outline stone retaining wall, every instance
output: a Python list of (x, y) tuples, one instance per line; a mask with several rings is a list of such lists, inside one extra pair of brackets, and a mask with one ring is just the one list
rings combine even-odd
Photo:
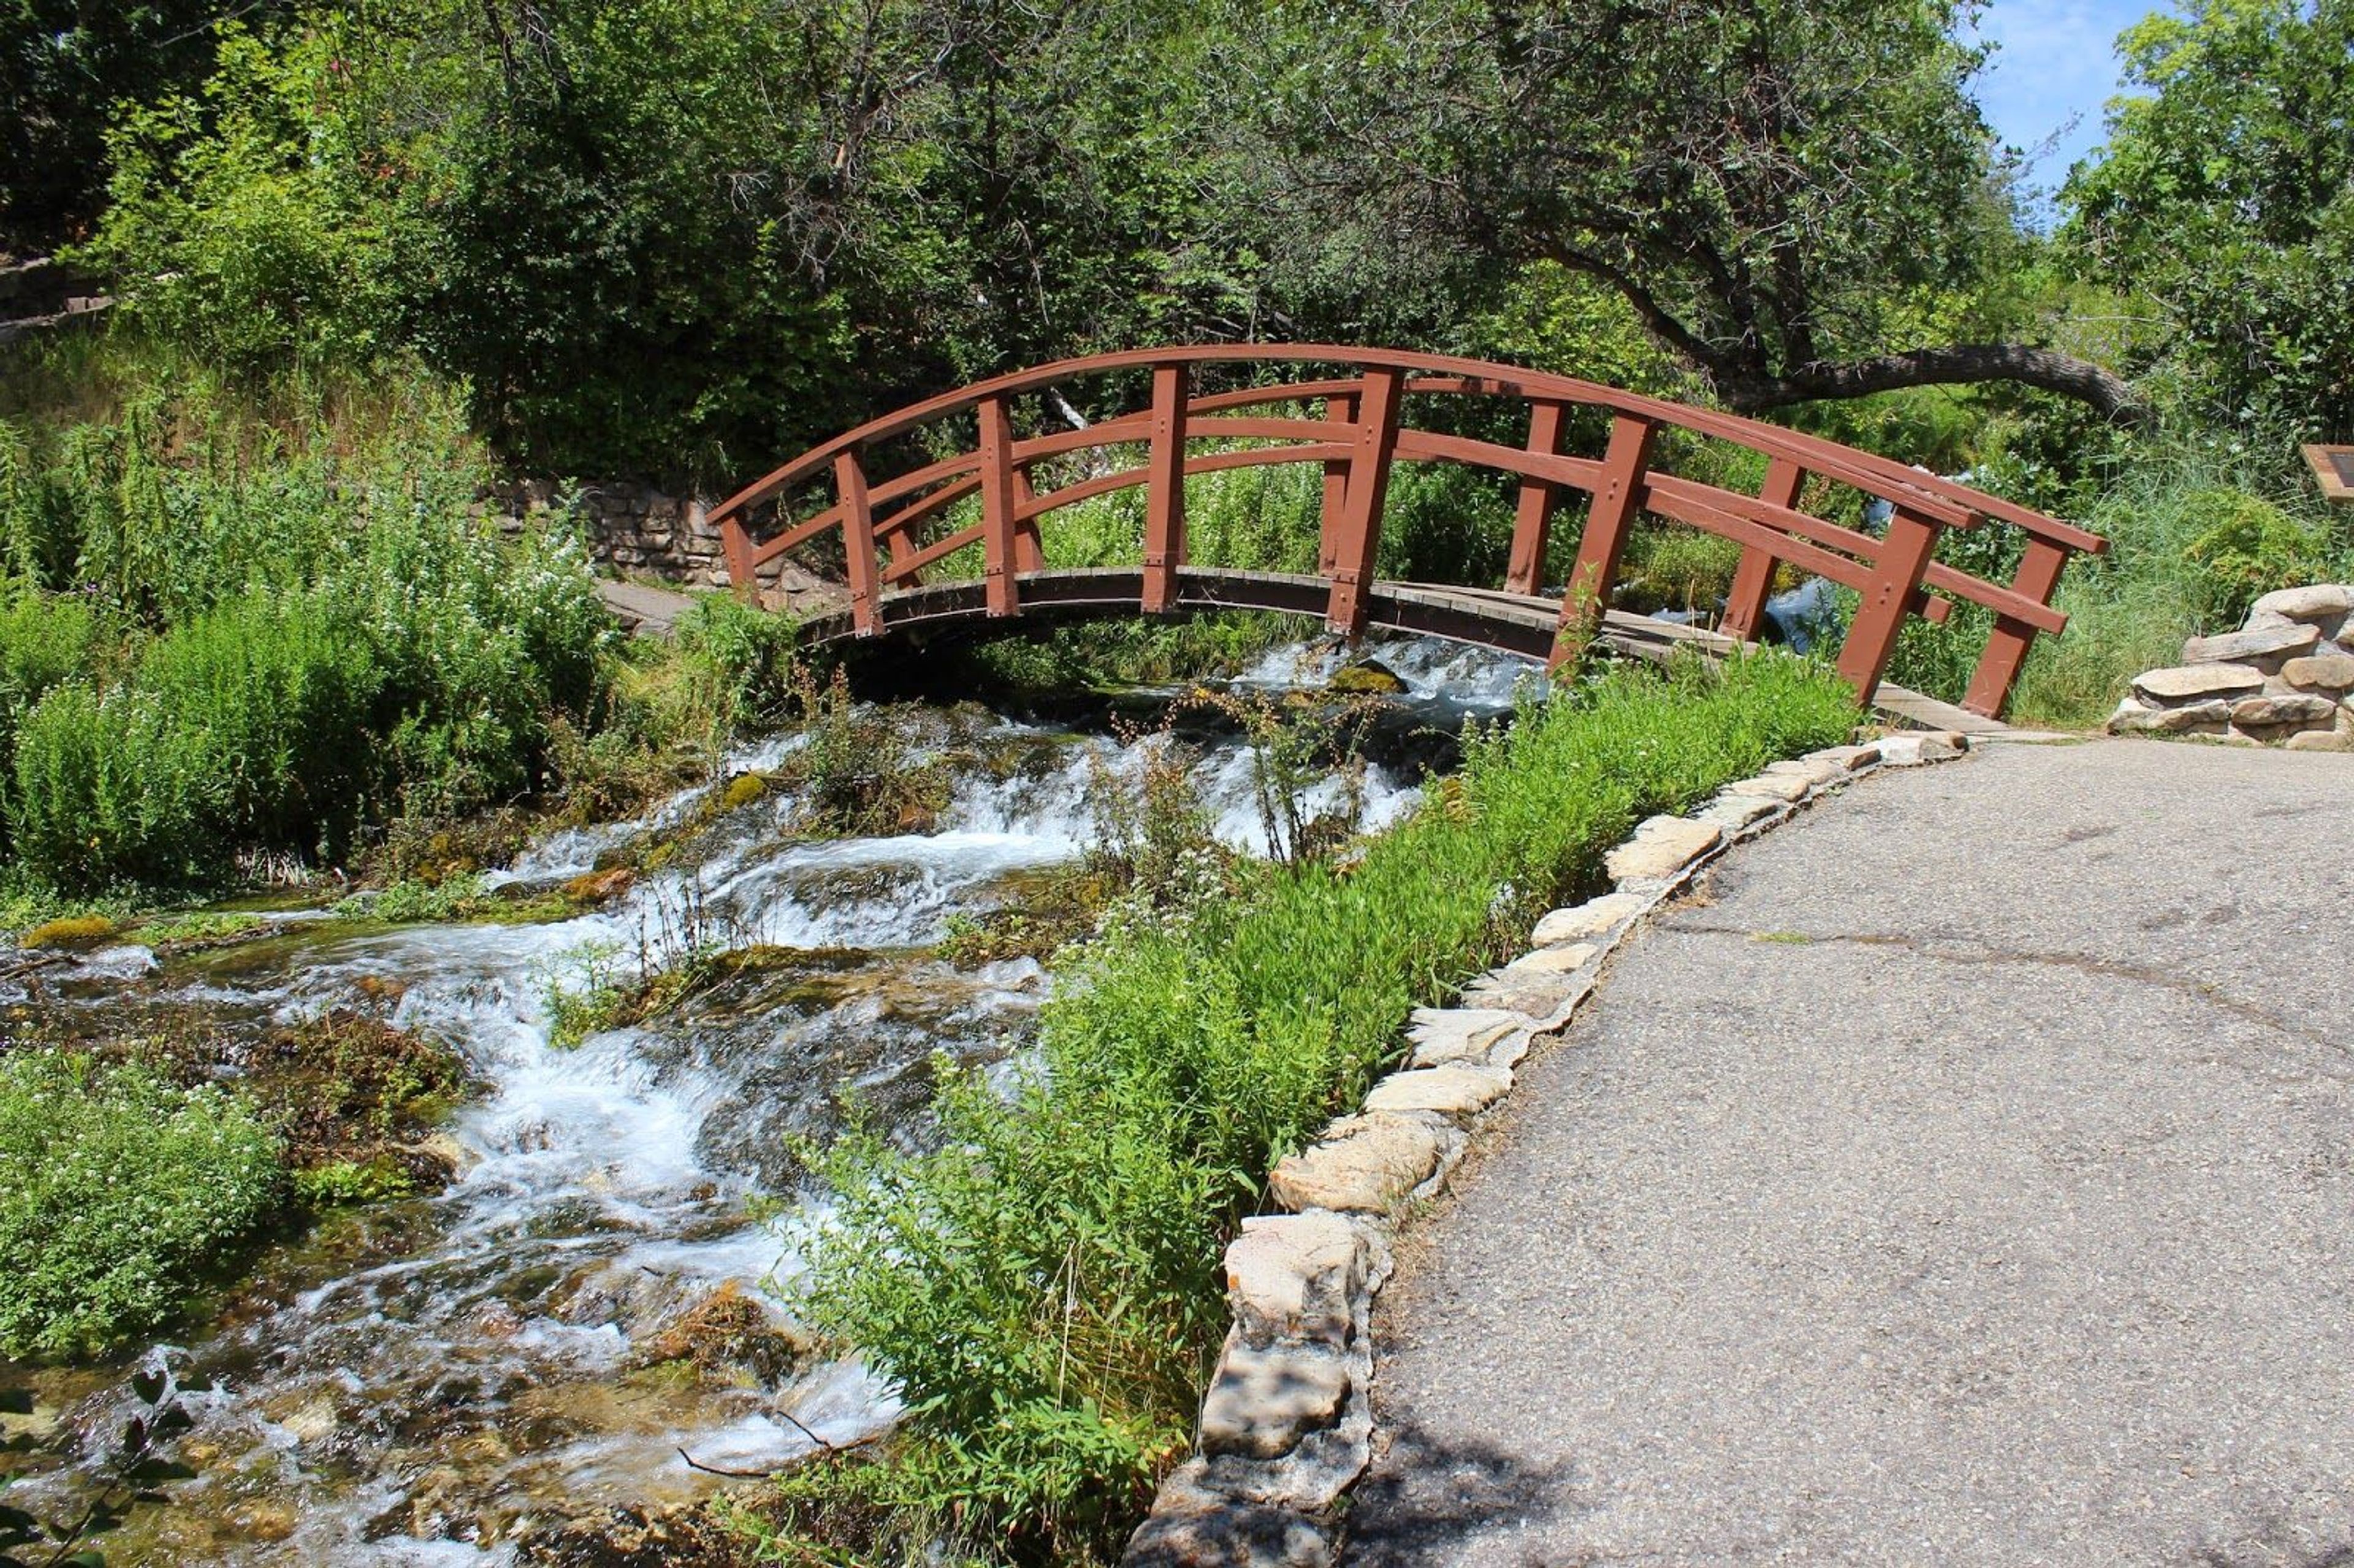
[(1539, 920), (1526, 954), (1473, 981), (1458, 1007), (1417, 1010), (1408, 1026), (1406, 1065), (1373, 1086), (1360, 1111), (1333, 1120), (1316, 1142), (1278, 1163), (1269, 1186), (1286, 1213), (1248, 1219), (1225, 1256), (1232, 1324), (1202, 1408), (1197, 1455), (1171, 1474), (1123, 1557), (1123, 1568), (1328, 1568), (1334, 1559), (1334, 1506), (1372, 1457), (1372, 1301), (1391, 1271), (1391, 1244), (1405, 1207), (1438, 1191), (1483, 1119), (1511, 1091), (1519, 1065), (1537, 1042), (1557, 1035), (1595, 987), (1608, 954), (1724, 848), (1779, 825), (1808, 801), (1878, 768), (1924, 765), (1962, 756), (1968, 737), (1941, 731), (1819, 751), (1730, 786), (1691, 818), (1652, 817), (1606, 859), (1615, 891)]
[(2206, 736), (2238, 744), (2278, 745), (2296, 750), (2354, 751), (2354, 585), (2316, 585), (2276, 591), (2259, 599), (2239, 631), (2186, 641), (2180, 665), (2144, 672), (2107, 723), (2112, 733)]
[[(580, 522), (595, 559), (627, 574), (642, 574), (690, 588), (723, 588), (729, 584), (720, 532), (709, 520), (709, 504), (700, 499), (674, 495), (635, 482), (608, 482), (567, 491), (547, 482), (533, 481), (496, 487), (483, 497), (482, 508), (513, 531), (529, 516), (564, 511)], [(781, 559), (761, 570), (763, 599), (769, 608), (817, 614), (847, 600), (840, 587)]]

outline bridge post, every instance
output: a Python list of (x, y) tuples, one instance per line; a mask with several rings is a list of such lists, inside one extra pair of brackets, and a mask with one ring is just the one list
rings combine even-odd
[(1148, 614), (1166, 613), (1176, 606), (1176, 572), (1185, 555), (1184, 471), (1189, 373), (1183, 363), (1165, 363), (1153, 366), (1146, 519), (1143, 545), (1141, 609)]
[(1839, 675), (1855, 688), (1861, 700), (1870, 701), (1893, 652), (1906, 615), (1914, 601), (1938, 538), (1938, 528), (1900, 505), (1889, 519), (1871, 582), (1867, 585), (1848, 631), (1837, 666)]
[[(1334, 546), (1345, 505), (1349, 464), (1346, 459), (1326, 461), (1324, 466), (1318, 573), (1329, 578), (1336, 567)], [(1335, 393), (1325, 398), (1325, 418), (1328, 423), (1352, 428), (1357, 420), (1357, 395)]]
[(1325, 539), (1331, 559), (1327, 629), (1354, 638), (1363, 632), (1369, 608), (1368, 593), (1374, 577), (1385, 492), (1395, 447), (1403, 377), (1396, 370), (1375, 368), (1365, 373), (1340, 519)]
[(995, 396), (981, 399), (977, 410), (979, 428), (979, 474), (982, 513), (987, 612), (993, 618), (1018, 614), (1016, 510), (1011, 435), (1004, 397)]
[(725, 558), (731, 586), (738, 594), (747, 594), (758, 599), (758, 585), (751, 559), (752, 547), (748, 533), (740, 514), (730, 514), (722, 524), (720, 529)]
[[(1999, 717), (2012, 684), (2037, 633), (2034, 628), (2006, 616), (1999, 616), (1961, 705), (1968, 710), (1988, 717)], [(2016, 592), (2048, 605), (2069, 556), (2065, 547), (2047, 539), (2031, 537), (2011, 586)]]
[[(1743, 550), (1719, 628), (1721, 633), (1741, 641), (1751, 641), (1769, 595), (1776, 558), (1763, 549), (1749, 546)], [(1772, 458), (1759, 497), (1768, 504), (1795, 510), (1806, 472), (1796, 461), (1784, 457)]]
[(1567, 663), (1601, 621), (1639, 500), (1657, 429), (1649, 419), (1621, 413), (1616, 417), (1604, 460), (1604, 474), (1595, 493), (1562, 603), (1552, 668)]
[[(1526, 476), (1521, 483), (1505, 588), (1510, 592), (1532, 596), (1540, 591), (1557, 487), (1552, 482)], [(1566, 418), (1566, 408), (1559, 402), (1538, 402), (1532, 404), (1528, 448), (1531, 452), (1549, 456), (1558, 456)]]
[(860, 636), (873, 636), (879, 629), (879, 593), (875, 540), (866, 481), (855, 449), (846, 449), (836, 455), (833, 466), (845, 547), (846, 569), (851, 594), (854, 626)]

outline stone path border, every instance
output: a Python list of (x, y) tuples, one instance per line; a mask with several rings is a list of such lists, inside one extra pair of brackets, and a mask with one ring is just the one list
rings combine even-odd
[(1407, 1210), (1440, 1190), (1483, 1119), (1511, 1089), (1515, 1070), (1537, 1037), (1556, 1035), (1594, 990), (1606, 960), (1644, 920), (1728, 848), (1787, 821), (1805, 804), (1878, 768), (1950, 761), (1971, 748), (1969, 736), (1944, 731), (1902, 733), (1871, 743), (1820, 749), (1728, 786), (1691, 817), (1651, 817), (1605, 859), (1614, 891), (1538, 921), (1527, 953), (1472, 981), (1457, 1008), (1416, 1010), (1408, 1025), (1408, 1062), (1372, 1086), (1360, 1111), (1334, 1119), (1314, 1143), (1278, 1163), (1269, 1182), (1286, 1213), (1248, 1218), (1224, 1258), (1233, 1321), (1203, 1404), (1197, 1454), (1170, 1475), (1122, 1557), (1123, 1568), (1330, 1568), (1333, 1506), (1371, 1462), (1372, 1301), (1392, 1271), (1392, 1241)]

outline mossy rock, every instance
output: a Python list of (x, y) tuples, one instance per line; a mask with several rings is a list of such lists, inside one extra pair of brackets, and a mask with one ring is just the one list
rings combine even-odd
[(1377, 660), (1366, 659), (1349, 664), (1335, 672), (1327, 683), (1327, 691), (1346, 694), (1393, 695), (1405, 694), (1408, 689), (1404, 680)]
[(104, 916), (90, 915), (54, 919), (31, 928), (20, 937), (18, 945), (24, 948), (89, 946), (113, 938), (119, 929), (116, 921)]
[(755, 772), (747, 772), (730, 778), (719, 794), (719, 810), (731, 811), (765, 797), (772, 791), (770, 780), (764, 775)]

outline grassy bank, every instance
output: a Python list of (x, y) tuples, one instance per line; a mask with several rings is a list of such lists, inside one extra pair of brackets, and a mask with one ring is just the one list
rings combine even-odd
[(1236, 1220), (1260, 1206), (1270, 1164), (1357, 1097), (1392, 1054), (1411, 1006), (1440, 998), (1514, 947), (1539, 911), (1598, 882), (1601, 854), (1647, 812), (1679, 809), (1776, 757), (1840, 739), (1856, 721), (1850, 695), (1811, 666), (1765, 657), (1717, 671), (1615, 672), (1471, 743), (1465, 769), (1403, 827), (1369, 842), (1348, 867), (1247, 868), (1222, 892), (1170, 913), (1139, 909), (1066, 959), (1067, 984), (1044, 1012), (1037, 1049), (1012, 1086), (951, 1076), (941, 1096), (939, 1147), (911, 1155), (880, 1137), (846, 1139), (826, 1161), (839, 1205), (812, 1246), (801, 1308), (817, 1325), (864, 1351), (897, 1383), (909, 1410), (887, 1461), (823, 1466), (787, 1484), (785, 1530), (824, 1533), (860, 1562), (917, 1561), (935, 1538), (989, 1562), (1108, 1561), (1160, 1475), (1188, 1447), (1199, 1387), (1225, 1324), (1217, 1260)]

